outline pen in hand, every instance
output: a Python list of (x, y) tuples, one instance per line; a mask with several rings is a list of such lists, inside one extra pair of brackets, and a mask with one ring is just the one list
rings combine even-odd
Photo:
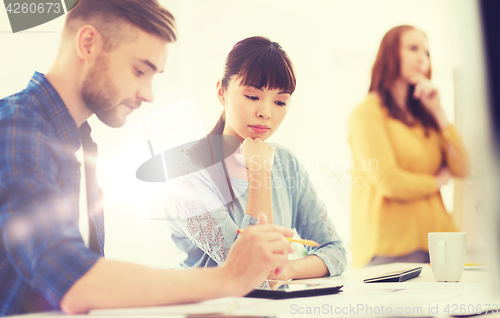
[[(294, 242), (302, 244), (308, 246), (316, 247), (320, 246), (320, 244), (316, 242), (311, 240), (299, 239), (295, 239), (290, 237), (286, 237), (286, 239), (290, 242)], [(236, 233), (241, 234), (245, 231), (242, 229), (238, 229)]]

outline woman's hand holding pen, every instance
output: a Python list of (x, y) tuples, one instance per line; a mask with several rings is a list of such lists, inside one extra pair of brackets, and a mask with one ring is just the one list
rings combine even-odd
[(289, 241), (285, 238), (293, 236), (294, 230), (268, 224), (267, 218), (264, 214), (260, 214), (257, 226), (251, 227), (247, 227), (234, 243), (222, 267), (225, 271), (227, 281), (235, 290), (239, 291), (242, 296), (259, 286), (267, 277), (270, 271), (279, 272), (286, 266), (288, 258), (288, 253), (293, 252)]
[(267, 279), (270, 280), (275, 280), (286, 281), (292, 278), (293, 276), (291, 272), (291, 267), (289, 266), (290, 262), (287, 262), (282, 268), (274, 270), (269, 273), (268, 274)]
[(443, 129), (450, 125), (443, 110), (440, 102), (439, 91), (431, 82), (426, 76), (420, 74), (410, 78), (409, 82), (415, 86), (415, 89), (413, 94), (413, 98), (419, 99), (422, 104), (434, 117), (439, 125), (440, 129)]

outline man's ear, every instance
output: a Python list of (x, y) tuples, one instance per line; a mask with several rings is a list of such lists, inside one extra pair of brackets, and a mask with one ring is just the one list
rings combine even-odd
[(79, 28), (76, 34), (76, 48), (77, 54), (79, 58), (85, 61), (89, 61), (95, 58), (100, 52), (102, 48), (102, 38), (94, 26), (86, 24)]
[(217, 96), (220, 103), (224, 106), (225, 106), (225, 92), (222, 86), (222, 80), (218, 80), (217, 85)]

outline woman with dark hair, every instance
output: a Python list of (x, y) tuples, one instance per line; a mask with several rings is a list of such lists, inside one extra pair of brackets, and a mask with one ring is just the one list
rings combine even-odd
[[(197, 171), (178, 179), (170, 197), (172, 205), (168, 211), (179, 222), (171, 222), (172, 238), (178, 249), (186, 254), (180, 262), (183, 267), (214, 266), (222, 264), (225, 260), (229, 249), (236, 239), (238, 230), (256, 224), (259, 213), (265, 214), (270, 223), (295, 228), (301, 237), (318, 242), (318, 247), (306, 247), (307, 256), (290, 262), (279, 272), (270, 273), (268, 279), (293, 279), (339, 275), (346, 267), (346, 256), (342, 241), (338, 236), (323, 204), (318, 198), (312, 186), (307, 173), (294, 155), (287, 149), (279, 145), (265, 142), (279, 127), (286, 115), (296, 83), (294, 71), (290, 60), (279, 44), (262, 37), (250, 37), (237, 43), (227, 57), (223, 77), (217, 84), (217, 96), (224, 109), (216, 125), (206, 138), (187, 150), (181, 165), (185, 172)], [(230, 150), (231, 138), (236, 141), (236, 147)], [(222, 147), (213, 147), (217, 143), (222, 140)]]
[(471, 171), (468, 155), (460, 137), (453, 125), (449, 123), (441, 106), (438, 89), (430, 82), (431, 74), (430, 58), (425, 33), (411, 26), (403, 25), (389, 30), (383, 38), (373, 67), (369, 93), (365, 100), (353, 110), (349, 122), (349, 140), (354, 159), (352, 203), (352, 237), (353, 265), (357, 267), (395, 262), (429, 262), (427, 236), (428, 232), (444, 232), (457, 230), (443, 204), (440, 189), (451, 176), (465, 178)]

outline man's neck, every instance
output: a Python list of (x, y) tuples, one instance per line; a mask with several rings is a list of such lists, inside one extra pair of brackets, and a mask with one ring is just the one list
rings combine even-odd
[(58, 63), (56, 62), (47, 73), (45, 76), (58, 93), (65, 104), (70, 114), (73, 118), (77, 126), (79, 127), (93, 114), (86, 106), (81, 96), (81, 91), (77, 75), (79, 72), (73, 68), (69, 67), (62, 67), (62, 63)]

